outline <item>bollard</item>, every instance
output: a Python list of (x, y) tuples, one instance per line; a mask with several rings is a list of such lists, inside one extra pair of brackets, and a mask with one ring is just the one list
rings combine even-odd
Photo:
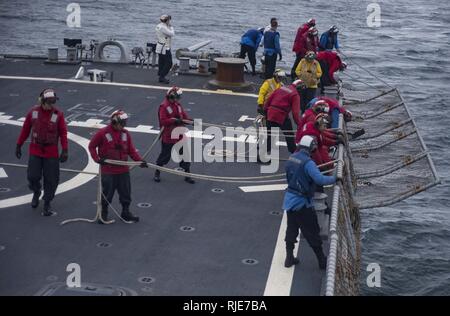
[(191, 60), (187, 57), (180, 57), (180, 66), (179, 71), (182, 72), (188, 72), (190, 68), (189, 61)]

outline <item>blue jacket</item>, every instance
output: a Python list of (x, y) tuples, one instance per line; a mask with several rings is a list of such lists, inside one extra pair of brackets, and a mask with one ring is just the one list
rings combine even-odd
[(264, 55), (271, 56), (275, 54), (281, 54), (280, 40), (280, 36), (279, 32), (271, 30), (264, 32)]
[(291, 155), (285, 167), (288, 186), (284, 198), (283, 205), (283, 209), (287, 211), (297, 211), (305, 207), (309, 208), (313, 206), (313, 200), (316, 184), (321, 186), (335, 183), (336, 179), (335, 176), (323, 176), (314, 161), (310, 157), (309, 153), (305, 150), (301, 150)]
[(260, 44), (261, 40), (263, 36), (262, 32), (259, 31), (255, 29), (249, 29), (241, 38), (240, 44), (249, 46), (255, 48), (255, 52), (257, 50)]
[(338, 42), (338, 38), (337, 33), (336, 33), (331, 36), (329, 31), (327, 31), (323, 33), (320, 38), (320, 43), (319, 45), (322, 50), (331, 50), (334, 48), (339, 49), (340, 47)]

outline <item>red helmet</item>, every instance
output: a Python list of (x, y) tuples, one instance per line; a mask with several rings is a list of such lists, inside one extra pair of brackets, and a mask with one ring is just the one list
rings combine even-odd
[(326, 101), (322, 100), (319, 100), (313, 104), (312, 109), (315, 113), (328, 113), (329, 111), (329, 105)]
[(110, 117), (112, 123), (117, 123), (123, 126), (127, 125), (126, 124), (126, 120), (128, 119), (128, 114), (121, 110), (117, 110), (113, 112)]
[(324, 125), (327, 126), (330, 122), (329, 116), (327, 114), (323, 113), (319, 113), (315, 118), (315, 122), (316, 126)]
[(317, 36), (318, 34), (318, 30), (313, 26), (309, 28), (307, 32), (308, 32), (309, 35)]
[(315, 26), (316, 24), (316, 20), (313, 18), (312, 18), (307, 21), (307, 25), (311, 26)]
[(51, 103), (56, 103), (56, 100), (60, 99), (56, 96), (56, 95), (55, 91), (53, 89), (49, 88), (47, 88), (42, 91), (39, 96), (39, 101), (42, 103), (46, 102)]
[(180, 99), (183, 92), (182, 89), (176, 86), (174, 86), (168, 90), (166, 94), (166, 97), (170, 100), (176, 100)]
[(352, 119), (352, 113), (348, 110), (347, 110), (343, 113), (345, 122), (350, 122)]

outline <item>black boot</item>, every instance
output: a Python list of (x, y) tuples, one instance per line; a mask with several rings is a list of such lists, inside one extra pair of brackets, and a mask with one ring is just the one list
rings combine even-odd
[(318, 260), (319, 267), (321, 270), (325, 270), (327, 265), (327, 257), (324, 255), (322, 247), (320, 246), (321, 247), (313, 248), (314, 253), (315, 253)]
[(153, 178), (155, 182), (159, 183), (161, 181), (160, 176), (160, 170), (156, 170), (154, 176), (154, 178)]
[(293, 254), (294, 248), (290, 247), (286, 247), (286, 254), (285, 264), (284, 264), (286, 268), (288, 268), (299, 263), (299, 259), (295, 257), (294, 256)]
[(43, 210), (41, 214), (43, 215), (41, 216), (53, 216), (55, 214), (52, 210), (50, 203), (50, 201), (45, 201), (44, 204)]
[(99, 223), (97, 224), (105, 224), (102, 222), (107, 222), (108, 220), (108, 208), (106, 207), (107, 208), (102, 207), (101, 214), (101, 219), (99, 218), (97, 222)]
[(41, 193), (41, 191), (38, 191), (34, 192), (31, 204), (32, 209), (33, 208), (37, 208), (39, 204), (39, 200)]
[(125, 221), (135, 222), (139, 222), (139, 217), (134, 215), (134, 214), (129, 211), (129, 206), (123, 206), (123, 208), (121, 216)]
[[(191, 177), (187, 176), (186, 176), (184, 180), (185, 181), (190, 184), (194, 184), (195, 182)], [(187, 173), (190, 173), (190, 170), (189, 169), (185, 169), (186, 174)]]

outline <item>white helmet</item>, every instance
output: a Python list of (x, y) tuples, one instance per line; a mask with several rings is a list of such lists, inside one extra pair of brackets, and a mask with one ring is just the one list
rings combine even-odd
[(298, 146), (306, 149), (312, 152), (316, 149), (317, 149), (317, 143), (316, 139), (312, 136), (308, 135), (306, 135), (302, 137)]

